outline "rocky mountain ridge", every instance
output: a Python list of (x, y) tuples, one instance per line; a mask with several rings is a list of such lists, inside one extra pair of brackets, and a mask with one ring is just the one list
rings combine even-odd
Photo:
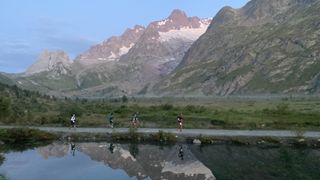
[(65, 75), (69, 73), (71, 66), (72, 62), (69, 58), (69, 57), (66, 52), (61, 51), (49, 52), (48, 50), (44, 50), (35, 63), (26, 70), (25, 75), (31, 75), (39, 73), (46, 71), (52, 71), (56, 75), (63, 74)]
[(320, 6), (320, 2), (316, 0), (253, 0), (240, 9), (233, 9), (229, 7), (223, 8), (214, 18), (206, 33), (201, 36), (191, 47), (176, 70), (154, 87), (152, 91), (159, 95), (177, 95), (179, 94), (201, 96), (205, 95), (260, 94), (286, 94), (290, 93), (305, 94), (315, 93), (319, 92), (320, 61), (319, 42), (319, 14), (317, 10)]
[(312, 94), (320, 92), (320, 29), (319, 15), (320, 4), (319, 0), (251, 0), (243, 7), (239, 9), (228, 7), (222, 8), (213, 19), (200, 19), (196, 17), (187, 17), (185, 13), (179, 10), (174, 10), (168, 18), (150, 23), (147, 27), (136, 26), (132, 29), (128, 29), (122, 36), (111, 38), (98, 45), (94, 46), (86, 52), (78, 56), (74, 62), (70, 63), (67, 59), (46, 55), (47, 59), (61, 59), (54, 61), (53, 66), (49, 62), (44, 63), (41, 59), (33, 68), (29, 68), (25, 77), (17, 76), (13, 79), (21, 86), (30, 89), (39, 89), (69, 96), (86, 97), (110, 97), (126, 95), (167, 96), (188, 95), (192, 96), (269, 94)]
[[(63, 95), (74, 96), (85, 96), (89, 97), (96, 96), (104, 97), (139, 94), (143, 94), (164, 76), (170, 73), (181, 61), (184, 54), (195, 40), (205, 32), (212, 19), (201, 19), (197, 17), (189, 17), (182, 11), (178, 10), (174, 10), (168, 18), (160, 21), (151, 22), (146, 28), (138, 25), (131, 29), (127, 29), (121, 36), (109, 38), (101, 43), (92, 47), (87, 51), (76, 57), (74, 61), (70, 61), (65, 52), (51, 52), (45, 51), (39, 57), (36, 63), (29, 68), (24, 76), (17, 76), (15, 78), (19, 85), (28, 89), (47, 91), (57, 94), (63, 92)], [(61, 83), (57, 80), (61, 78)]]
[(131, 29), (127, 29), (122, 35), (117, 37), (115, 36), (108, 39), (99, 44), (92, 47), (84, 53), (78, 56), (75, 60), (75, 62), (77, 62), (85, 66), (87, 65), (108, 61), (115, 61), (119, 60), (120, 57), (125, 54), (134, 46), (136, 42), (141, 36), (144, 33), (145, 29), (143, 26), (137, 25), (135, 27)]

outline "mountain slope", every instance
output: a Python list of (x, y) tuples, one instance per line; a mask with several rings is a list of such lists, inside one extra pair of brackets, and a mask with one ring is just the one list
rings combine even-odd
[(65, 52), (61, 51), (52, 52), (45, 50), (39, 57), (35, 63), (29, 68), (27, 70), (24, 74), (14, 75), (10, 75), (10, 78), (16, 82), (17, 86), (22, 88), (60, 96), (65, 92), (71, 90), (78, 89), (76, 81), (73, 75), (71, 70), (73, 63)]
[(35, 63), (26, 70), (25, 74), (28, 75), (36, 74), (42, 72), (47, 72), (51, 71), (55, 73), (55, 75), (68, 74), (68, 72), (72, 63), (66, 53), (62, 51), (50, 52), (46, 50), (45, 50), (39, 57)]
[(80, 64), (84, 66), (86, 66), (101, 62), (115, 61), (119, 60), (120, 57), (125, 54), (134, 46), (137, 41), (141, 36), (144, 33), (145, 29), (143, 26), (136, 25), (133, 29), (127, 29), (122, 35), (117, 37), (115, 36), (108, 39), (100, 44), (94, 46), (84, 53), (78, 56), (75, 60), (75, 62)]
[(85, 52), (76, 57), (74, 61), (71, 62), (67, 54), (61, 51), (53, 52), (44, 51), (39, 57), (37, 61), (22, 75), (13, 75), (12, 78), (20, 87), (28, 89), (35, 90), (61, 96), (103, 97), (144, 94), (157, 82), (164, 76), (172, 72), (181, 61), (184, 54), (195, 40), (199, 38), (206, 30), (212, 19), (204, 19), (202, 20), (197, 17), (189, 17), (183, 12), (179, 10), (174, 10), (169, 17), (163, 20), (150, 23), (146, 28), (138, 25), (131, 29), (127, 29), (121, 36), (109, 38), (100, 44), (94, 46)]
[(139, 39), (135, 45), (130, 49), (128, 53), (122, 56), (119, 61), (128, 65), (123, 76), (124, 82), (127, 82), (129, 86), (126, 91), (129, 93), (136, 93), (143, 94), (151, 87), (162, 78), (162, 76), (169, 74), (180, 62), (184, 54), (195, 40), (201, 36), (206, 30), (211, 20), (202, 20), (197, 17), (187, 17), (185, 13), (179, 10), (174, 10), (168, 18), (161, 21), (152, 22), (146, 29), (143, 35)]
[(156, 94), (169, 95), (185, 94), (196, 95), (212, 95), (249, 94), (290, 93), (314, 93), (319, 92), (320, 68), (320, 44), (319, 40), (320, 32), (320, 15), (318, 12), (320, 5), (319, 0), (252, 0), (245, 6), (238, 10), (227, 7), (223, 8), (214, 18), (206, 33), (199, 38), (187, 52), (178, 68), (166, 78), (156, 85), (153, 90)]
[(9, 77), (8, 76), (8, 75), (1, 73), (0, 74), (0, 83), (11, 86), (15, 85), (15, 82)]
[[(144, 32), (140, 35), (134, 35), (139, 38), (134, 42), (130, 40), (130, 47), (127, 53), (119, 55), (116, 60), (101, 60), (95, 64), (87, 66), (76, 73), (76, 77), (79, 87), (84, 90), (80, 92), (72, 92), (81, 96), (112, 96), (140, 94), (144, 94), (154, 83), (159, 81), (161, 77), (171, 72), (180, 62), (184, 54), (191, 45), (199, 36), (205, 32), (211, 20), (202, 20), (196, 17), (187, 17), (185, 13), (179, 10), (174, 10), (168, 18), (160, 21), (151, 22), (144, 30), (141, 26), (136, 26), (133, 30), (125, 32), (135, 33), (140, 29), (139, 33)], [(93, 49), (100, 47), (99, 45), (88, 50), (93, 58), (102, 57), (99, 53), (92, 55), (96, 53)], [(105, 46), (105, 50), (111, 51), (111, 46)], [(75, 65), (79, 62), (77, 57), (74, 64)], [(114, 41), (108, 40), (104, 42), (112, 42)], [(84, 58), (81, 62), (85, 61)], [(107, 53), (106, 55), (111, 55)]]

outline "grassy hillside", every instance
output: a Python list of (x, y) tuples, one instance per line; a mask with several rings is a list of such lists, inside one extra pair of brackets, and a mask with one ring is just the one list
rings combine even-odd
[(155, 86), (154, 90), (157, 94), (176, 95), (184, 94), (193, 95), (220, 95), (243, 94), (262, 94), (319, 93), (320, 61), (319, 50), (320, 42), (318, 37), (320, 32), (319, 11), (320, 5), (319, 1), (292, 1), (292, 3), (278, 7), (279, 3), (286, 4), (284, 0), (264, 0), (260, 1), (254, 0), (243, 8), (237, 10), (229, 8), (222, 9), (213, 20), (213, 21), (206, 33), (199, 38), (192, 46), (184, 57), (183, 61), (174, 72)]
[(0, 123), (4, 125), (32, 125), (55, 126), (69, 126), (69, 119), (74, 112), (77, 115), (78, 125), (82, 127), (108, 127), (107, 114), (114, 111), (115, 127), (129, 127), (131, 118), (134, 112), (139, 112), (141, 122), (140, 127), (176, 127), (176, 117), (180, 112), (185, 116), (185, 128), (212, 128), (247, 129), (318, 129), (320, 116), (320, 99), (315, 97), (285, 98), (238, 98), (234, 97), (230, 98), (147, 98), (138, 99), (132, 97), (128, 98), (124, 97), (120, 98), (112, 99), (88, 100), (84, 99), (58, 99), (38, 93), (19, 89), (15, 86), (10, 87), (6, 85), (0, 84), (0, 98), (1, 110)]

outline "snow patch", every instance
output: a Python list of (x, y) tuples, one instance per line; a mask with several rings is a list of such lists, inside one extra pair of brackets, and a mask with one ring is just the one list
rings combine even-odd
[(128, 52), (134, 45), (134, 43), (131, 43), (129, 46), (129, 47), (124, 46), (119, 49), (119, 53), (118, 56), (121, 56), (127, 53), (128, 53)]
[(143, 30), (143, 28), (139, 28), (134, 31), (137, 33)]
[(157, 24), (160, 26), (167, 24), (165, 23), (168, 22), (168, 19), (165, 20), (161, 21), (160, 20)]
[(182, 39), (186, 40), (193, 41), (197, 40), (207, 29), (209, 25), (208, 23), (201, 23), (200, 27), (198, 28), (183, 27), (183, 28), (171, 30), (167, 32), (159, 32), (160, 37), (160, 41), (165, 42), (165, 41), (169, 41), (173, 39)]
[(107, 58), (110, 59), (114, 59), (118, 57), (113, 51), (111, 51), (111, 55)]
[(128, 159), (129, 157), (132, 161), (136, 161), (136, 159), (132, 156), (130, 152), (121, 148), (120, 150), (119, 148), (119, 151), (121, 155), (121, 157), (125, 158), (123, 159)]
[(37, 83), (32, 80), (30, 80), (31, 83), (38, 86), (40, 84)]
[(185, 164), (175, 164), (172, 162), (166, 162), (162, 163), (163, 169), (162, 168), (162, 173), (167, 172), (171, 172), (175, 174), (184, 174), (187, 176), (192, 176), (201, 174), (205, 175), (206, 180), (214, 180), (215, 178), (210, 169), (209, 169), (205, 166), (199, 161), (196, 161), (191, 163)]

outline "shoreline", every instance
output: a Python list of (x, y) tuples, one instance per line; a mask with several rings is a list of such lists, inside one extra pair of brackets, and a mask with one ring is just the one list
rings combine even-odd
[[(37, 140), (38, 136), (34, 136), (32, 132), (37, 132), (39, 134), (48, 134), (52, 136), (52, 141), (58, 140), (62, 141), (79, 142), (97, 142), (130, 143), (148, 143), (167, 144), (184, 143), (204, 145), (224, 144), (241, 145), (251, 145), (265, 147), (273, 147), (286, 146), (301, 147), (320, 148), (320, 132), (316, 131), (295, 132), (289, 131), (284, 131), (248, 130), (213, 130), (185, 129), (181, 132), (179, 132), (175, 129), (153, 129), (141, 128), (137, 129), (121, 128), (116, 129), (104, 128), (79, 128), (75, 129), (63, 128), (35, 127), (0, 126), (0, 129), (15, 134), (16, 131), (24, 131), (31, 132), (26, 134), (28, 140), (32, 142), (41, 142), (41, 139)], [(13, 140), (21, 138), (20, 135), (11, 137)], [(17, 143), (25, 143), (24, 141), (16, 142)]]
[[(314, 138), (320, 138), (320, 131), (315, 131), (293, 130), (245, 130), (223, 129), (183, 129), (182, 132), (177, 131), (177, 129), (169, 128), (136, 128), (135, 130), (137, 133), (150, 134), (158, 133), (160, 131), (167, 133), (175, 134), (180, 136), (187, 137), (210, 136), (219, 137), (272, 137), (291, 138), (295, 137)], [(0, 126), (0, 129), (25, 128), (34, 129), (43, 131), (47, 132), (58, 133), (90, 133), (94, 134), (99, 133), (106, 133), (110, 134), (115, 133), (128, 133), (130, 130), (130, 128), (113, 128), (115, 129), (107, 128), (87, 128), (81, 127), (76, 129), (65, 127), (51, 127), (29, 126)]]

